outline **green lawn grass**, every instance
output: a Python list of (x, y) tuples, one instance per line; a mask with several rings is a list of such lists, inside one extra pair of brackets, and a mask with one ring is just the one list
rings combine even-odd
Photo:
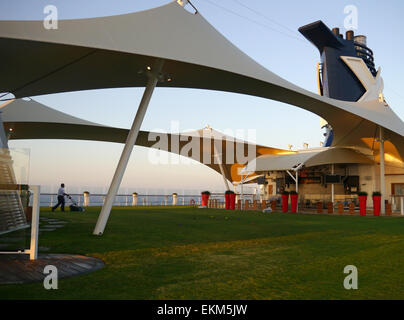
[[(76, 253), (100, 258), (107, 264), (104, 268), (93, 273), (59, 280), (59, 290), (45, 290), (42, 283), (18, 285), (0, 285), (0, 299), (330, 299), (404, 299), (404, 219), (396, 217), (370, 217), (327, 215), (313, 215), (228, 211), (218, 209), (119, 207), (113, 209), (104, 235), (100, 237), (91, 235), (101, 208), (88, 208), (85, 213), (52, 213), (46, 208), (42, 209), (41, 216), (54, 217), (70, 222), (63, 228), (41, 234), (39, 245), (50, 248), (51, 253)], [(343, 270), (346, 265), (356, 265), (359, 275), (359, 290), (346, 290), (343, 286), (344, 275)]]

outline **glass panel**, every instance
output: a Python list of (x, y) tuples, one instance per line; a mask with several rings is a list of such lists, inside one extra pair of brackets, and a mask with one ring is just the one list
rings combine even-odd
[[(28, 207), (30, 199), (30, 193), (27, 188), (29, 173), (29, 149), (6, 149), (0, 149), (0, 243), (0, 251), (16, 251), (26, 249), (29, 238), (30, 230), (28, 227), (27, 215), (31, 212)], [(25, 187), (20, 184), (25, 184)]]
[(394, 190), (396, 195), (404, 195), (404, 184), (395, 184), (394, 186)]
[(15, 184), (20, 184), (29, 185), (29, 177), (30, 155), (30, 149), (24, 148), (10, 148), (10, 154), (12, 161), (12, 165), (14, 173), (15, 179)]

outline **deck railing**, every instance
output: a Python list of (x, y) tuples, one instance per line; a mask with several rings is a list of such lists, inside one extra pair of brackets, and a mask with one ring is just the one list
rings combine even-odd
[[(172, 194), (168, 195), (164, 194), (119, 194), (115, 197), (114, 206), (171, 206), (175, 205), (180, 206), (201, 205), (202, 201), (201, 195), (199, 194), (184, 195), (178, 194), (176, 196)], [(89, 206), (102, 206), (105, 200), (106, 194), (95, 194), (73, 193), (69, 195), (72, 197), (72, 201), (65, 197), (65, 205), (67, 206), (73, 203), (73, 202), (82, 207)], [(43, 207), (51, 207), (57, 204), (57, 193), (41, 193), (41, 198), (40, 205)], [(212, 193), (210, 198), (219, 208), (224, 207), (225, 198), (224, 193)], [(248, 199), (252, 201), (257, 198), (255, 194), (244, 194), (244, 199)]]

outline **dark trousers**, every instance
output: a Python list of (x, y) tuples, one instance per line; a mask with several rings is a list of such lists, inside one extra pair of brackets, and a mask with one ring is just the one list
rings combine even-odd
[(58, 195), (58, 202), (53, 208), (52, 206), (52, 211), (54, 211), (60, 204), (61, 208), (61, 211), (64, 212), (65, 200), (64, 196), (62, 196)]

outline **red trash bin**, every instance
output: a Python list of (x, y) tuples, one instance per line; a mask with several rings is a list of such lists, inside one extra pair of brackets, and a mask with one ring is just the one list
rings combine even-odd
[(359, 199), (360, 213), (361, 216), (366, 216), (366, 210), (367, 194), (365, 193), (359, 193), (358, 195)]
[(207, 208), (208, 204), (208, 201), (210, 196), (210, 192), (206, 191), (204, 192), (202, 192), (202, 206), (206, 206)]
[(380, 216), (381, 204), (381, 196), (379, 192), (375, 192), (372, 197), (373, 199), (374, 216)]
[(234, 192), (232, 194), (231, 192), (229, 196), (230, 204), (230, 208), (231, 210), (235, 210), (235, 202), (236, 196)]
[(288, 213), (288, 202), (289, 194), (288, 192), (284, 192), (283, 194), (282, 192), (282, 212), (286, 213), (287, 211)]
[(227, 211), (230, 207), (230, 197), (229, 197), (230, 195), (227, 190), (225, 193), (225, 208)]
[[(225, 193), (225, 209), (231, 209), (231, 197), (232, 193), (234, 196), (234, 192), (229, 190), (228, 189)], [(234, 198), (235, 200), (235, 197)]]
[(297, 210), (298, 194), (296, 193), (292, 193), (290, 194), (291, 202), (291, 212), (296, 214)]

